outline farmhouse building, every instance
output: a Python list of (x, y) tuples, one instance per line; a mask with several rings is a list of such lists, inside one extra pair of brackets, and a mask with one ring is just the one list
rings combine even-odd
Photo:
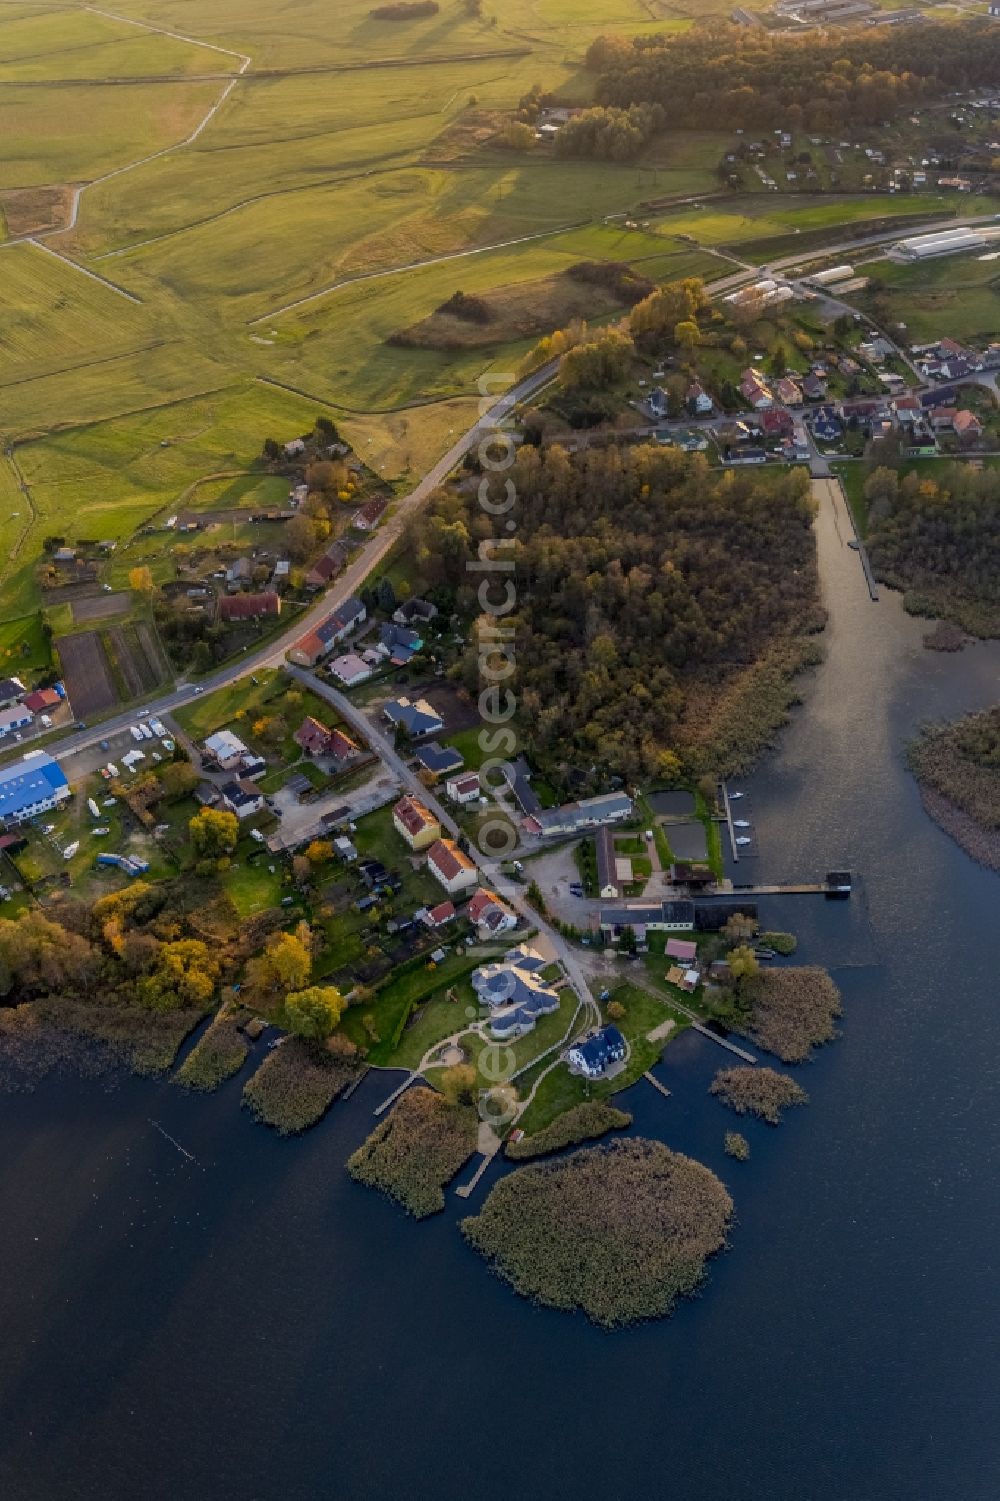
[(605, 899), (616, 899), (622, 895), (624, 886), (632, 880), (631, 862), (627, 857), (619, 858), (615, 846), (614, 835), (609, 825), (602, 825), (595, 834), (598, 895)]
[(348, 688), (355, 687), (368, 680), (372, 675), (372, 669), (362, 658), (355, 653), (347, 653), (331, 660), (329, 667), (330, 674)]
[(282, 601), (273, 590), (264, 592), (239, 594), (227, 597), (220, 597), (218, 604), (218, 617), (221, 622), (227, 622), (250, 619), (276, 618), (280, 613)]
[(689, 900), (666, 900), (657, 904), (628, 903), (601, 909), (599, 916), (599, 926), (604, 933), (613, 938), (619, 938), (627, 929), (631, 929), (639, 941), (644, 941), (647, 931), (686, 932), (695, 926), (695, 905)]
[(26, 695), (23, 701), (26, 708), (34, 714), (47, 713), (59, 707), (63, 701), (59, 693), (53, 688), (42, 688)]
[(451, 838), (441, 838), (428, 849), (428, 868), (450, 895), (463, 891), (477, 882), (477, 872), (475, 864)]
[(386, 510), (388, 505), (388, 497), (378, 496), (369, 501), (354, 515), (352, 524), (357, 529), (366, 532), (374, 531)]
[(527, 831), (543, 835), (556, 835), (577, 833), (604, 823), (620, 822), (631, 816), (633, 809), (632, 799), (623, 793), (609, 793), (567, 804), (555, 809), (540, 809), (524, 822)]
[(297, 642), (288, 653), (290, 660), (302, 666), (311, 667), (343, 640), (366, 619), (367, 611), (362, 601), (352, 596)]
[(393, 823), (396, 830), (413, 850), (422, 850), (441, 838), (441, 826), (438, 820), (424, 804), (413, 796), (405, 796), (393, 807)]
[(324, 588), (342, 569), (347, 561), (349, 550), (341, 539), (332, 543), (305, 575), (304, 583), (307, 590), (314, 591)]

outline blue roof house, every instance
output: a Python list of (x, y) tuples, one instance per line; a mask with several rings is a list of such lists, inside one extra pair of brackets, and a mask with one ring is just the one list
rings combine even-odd
[(405, 696), (386, 704), (383, 711), (385, 717), (394, 726), (401, 726), (413, 740), (438, 733), (444, 729), (444, 723), (427, 701), (423, 699), (412, 702)]
[(44, 752), (32, 752), (8, 766), (0, 768), (0, 819), (8, 823), (20, 823), (51, 810), (71, 795), (67, 777), (57, 762)]

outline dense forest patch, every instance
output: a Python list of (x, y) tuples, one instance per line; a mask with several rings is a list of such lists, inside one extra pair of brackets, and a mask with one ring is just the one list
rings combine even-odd
[[(595, 781), (614, 773), (641, 779), (676, 767), (675, 753), (694, 771), (737, 767), (768, 741), (788, 709), (790, 676), (816, 653), (806, 634), (821, 628), (809, 481), (803, 470), (765, 475), (712, 470), (701, 456), (644, 445), (590, 449), (573, 455), (560, 447), (522, 447), (504, 479), (515, 495), (516, 541), (503, 547), (517, 599), (503, 626), (514, 631), (514, 676), (504, 683), (515, 693), (526, 746), (542, 767), (558, 774), (561, 766), (592, 768)], [(475, 616), (480, 575), (466, 568), (496, 525), (472, 493), (440, 493), (410, 528), (417, 569), (430, 585), (454, 589), (459, 609)], [(469, 689), (481, 688), (478, 631), (459, 670)]]
[(933, 477), (915, 470), (900, 478), (894, 469), (877, 467), (864, 483), (869, 512), (868, 549), (877, 576), (888, 584), (904, 592), (904, 606), (914, 614), (944, 616), (975, 636), (990, 637), (1000, 635), (1000, 471), (955, 464), (937, 467)]
[(733, 127), (826, 130), (872, 124), (906, 115), (916, 106), (951, 89), (993, 83), (1000, 72), (1000, 33), (985, 17), (955, 23), (873, 29), (869, 27), (813, 29), (802, 35), (716, 22), (678, 34), (598, 39), (589, 50), (586, 63), (597, 75), (596, 95), (603, 104), (625, 110), (637, 105), (660, 106), (669, 127), (703, 129), (707, 120), (724, 120)]
[(568, 1310), (580, 1308), (595, 1322), (609, 1328), (668, 1314), (678, 1298), (694, 1291), (703, 1277), (706, 1260), (724, 1245), (733, 1203), (720, 1181), (703, 1165), (652, 1141), (636, 1139), (585, 1149), (564, 1158), (519, 1169), (493, 1187), (480, 1213), (461, 1222), (464, 1236), (519, 1293), (547, 1306)]

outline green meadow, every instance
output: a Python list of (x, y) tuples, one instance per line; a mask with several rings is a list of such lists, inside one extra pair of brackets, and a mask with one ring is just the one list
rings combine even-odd
[[(988, 337), (995, 338), (1000, 327), (1000, 259), (985, 258), (992, 254), (986, 250), (963, 255), (948, 256), (913, 264), (898, 264), (888, 261), (873, 262), (863, 269), (878, 285), (877, 300), (893, 323), (905, 324), (913, 342), (926, 342), (946, 336), (960, 340)], [(873, 300), (870, 293), (865, 300), (866, 306)]]
[[(844, 225), (854, 226), (867, 220), (880, 220), (894, 216), (923, 214), (930, 218), (938, 213), (956, 212), (956, 198), (930, 193), (889, 196), (830, 196), (795, 195), (782, 199), (780, 195), (770, 194), (765, 198), (734, 198), (732, 202), (709, 205), (693, 210), (680, 209), (660, 216), (656, 223), (665, 233), (687, 235), (701, 244), (709, 246), (739, 246), (758, 240), (822, 230), (835, 230)], [(987, 211), (968, 200), (961, 200), (962, 214)]]
[[(925, 207), (925, 201), (723, 198), (716, 168), (732, 140), (722, 129), (664, 133), (637, 164), (556, 161), (543, 149), (517, 154), (486, 139), (536, 82), (567, 104), (590, 103), (593, 81), (581, 65), (586, 47), (598, 34), (677, 30), (728, 10), (719, 0), (510, 0), (503, 6), (442, 0), (436, 15), (399, 22), (373, 18), (371, 0), (298, 0), (124, 0), (114, 16), (69, 0), (42, 8), (15, 0), (0, 8), (0, 440), (12, 453), (0, 459), (0, 617), (21, 618), (40, 605), (34, 568), (47, 533), (129, 540), (137, 527), (180, 506), (245, 506), (273, 490), (247, 474), (266, 435), (285, 440), (327, 410), (370, 465), (400, 485), (421, 475), (473, 419), (479, 377), (513, 373), (530, 338), (456, 351), (393, 347), (389, 337), (425, 318), (457, 290), (494, 292), (544, 281), (583, 258), (627, 261), (653, 280), (728, 272), (715, 246)], [(106, 575), (119, 581), (130, 558), (151, 553), (143, 540), (116, 553)], [(712, 204), (667, 210), (670, 202), (709, 194)]]

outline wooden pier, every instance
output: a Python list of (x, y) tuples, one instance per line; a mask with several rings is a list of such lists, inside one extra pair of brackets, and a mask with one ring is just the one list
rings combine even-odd
[(827, 894), (831, 889), (824, 883), (814, 883), (776, 884), (762, 884), (732, 885), (732, 895), (765, 895), (774, 894), (779, 895), (802, 894)]
[(650, 1071), (645, 1071), (643, 1076), (648, 1082), (666, 1098), (670, 1098), (672, 1092), (658, 1080), (653, 1075)]
[(714, 897), (734, 898), (739, 896), (809, 894), (818, 894), (844, 898), (850, 896), (850, 887), (838, 887), (826, 882), (798, 883), (735, 883), (730, 880), (721, 881), (711, 890), (699, 893), (699, 899), (710, 900)]
[(381, 1116), (420, 1076), (418, 1072), (414, 1071), (409, 1073), (396, 1089), (374, 1109), (373, 1114), (377, 1117)]
[(691, 1022), (692, 1029), (750, 1064), (755, 1064), (757, 1061), (756, 1056), (696, 1020)]

